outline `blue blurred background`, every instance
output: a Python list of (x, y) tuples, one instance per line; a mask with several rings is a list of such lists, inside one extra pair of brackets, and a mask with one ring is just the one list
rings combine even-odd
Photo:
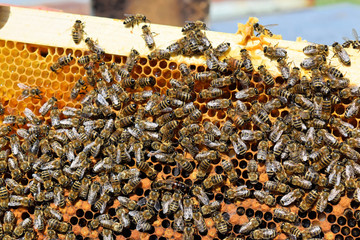
[(295, 40), (300, 36), (304, 39), (312, 42), (326, 44), (331, 44), (335, 41), (344, 42), (343, 37), (353, 39), (352, 30), (354, 27), (360, 34), (360, 0), (345, 1), (337, 0), (152, 0), (150, 5), (148, 0), (7, 0), (2, 3), (31, 7), (40, 6), (74, 13), (85, 14), (89, 14), (119, 18), (123, 18), (123, 13), (142, 13), (146, 15), (155, 23), (174, 25), (182, 25), (185, 20), (205, 19), (212, 30), (217, 31), (233, 33), (237, 31), (237, 22), (245, 23), (249, 16), (257, 17), (262, 25), (271, 24), (279, 24), (270, 28), (273, 33), (282, 35), (284, 40)]

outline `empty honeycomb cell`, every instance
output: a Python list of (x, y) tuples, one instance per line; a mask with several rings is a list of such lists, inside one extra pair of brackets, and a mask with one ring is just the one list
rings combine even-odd
[(153, 74), (155, 77), (159, 77), (161, 75), (162, 71), (158, 68), (154, 68), (153, 70)]
[(15, 59), (11, 56), (7, 56), (9, 57), (6, 57), (6, 63), (9, 64), (13, 64), (14, 60)]
[(160, 61), (159, 63), (159, 67), (163, 69), (165, 69), (167, 66), (167, 62), (165, 61)]
[(344, 240), (344, 237), (342, 235), (338, 234), (335, 236), (335, 240)]
[(324, 212), (329, 213), (331, 213), (333, 209), (333, 207), (329, 204), (328, 204), (325, 209)]
[(134, 68), (134, 72), (138, 74), (140, 74), (144, 71), (142, 71), (142, 67), (140, 65), (136, 65)]
[(156, 81), (157, 86), (162, 87), (160, 88), (165, 87), (166, 83), (166, 80), (165, 79), (161, 77), (162, 78), (157, 78)]
[(143, 69), (144, 73), (147, 75), (149, 75), (151, 72), (151, 68), (149, 66), (145, 66)]
[(6, 48), (2, 48), (1, 50), (1, 54), (5, 56), (11, 55), (10, 54), (10, 50)]
[(346, 236), (350, 234), (350, 230), (349, 227), (345, 227), (347, 226), (343, 227), (342, 226), (341, 233)]
[(360, 236), (360, 229), (358, 228), (353, 228), (351, 231), (351, 235), (354, 237), (356, 237)]
[(340, 230), (340, 226), (336, 224), (333, 224), (331, 227), (331, 231), (334, 233), (338, 233)]
[(343, 226), (344, 225), (346, 224), (346, 219), (342, 216), (340, 216), (337, 221), (339, 225)]
[(356, 225), (356, 220), (354, 218), (350, 218), (352, 219), (349, 219), (347, 224), (348, 224), (349, 227), (355, 227)]
[(158, 61), (156, 60), (150, 60), (149, 63), (150, 67), (155, 67), (157, 65)]
[(171, 77), (171, 71), (169, 70), (165, 70), (163, 73), (163, 77), (166, 79), (170, 79)]
[(308, 213), (308, 217), (311, 219), (315, 219), (317, 216), (315, 211), (311, 211)]
[(2, 64), (1, 65), (1, 70), (4, 71), (8, 70), (8, 64), (4, 63)]
[(178, 71), (173, 71), (172, 74), (172, 78), (177, 79), (181, 78), (180, 77), (180, 72)]

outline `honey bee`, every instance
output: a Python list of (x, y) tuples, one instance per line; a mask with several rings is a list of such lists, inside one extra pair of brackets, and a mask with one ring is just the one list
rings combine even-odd
[(248, 149), (245, 143), (243, 142), (238, 134), (234, 133), (234, 134), (230, 136), (230, 140), (233, 146), (235, 153), (239, 155), (244, 155)]
[(294, 222), (298, 221), (299, 218), (297, 214), (286, 209), (281, 208), (277, 208), (273, 210), (274, 218), (276, 218), (282, 220), (283, 220), (294, 223)]
[(240, 83), (243, 88), (244, 89), (245, 89), (249, 88), (250, 84), (250, 79), (247, 74), (243, 71), (239, 69), (238, 69), (234, 72), (234, 76), (235, 76), (237, 80), (239, 80)]
[(302, 197), (304, 194), (305, 193), (303, 189), (296, 189), (292, 191), (283, 196), (280, 201), (281, 205), (286, 206), (290, 205), (291, 204)]
[(25, 190), (25, 187), (13, 179), (9, 178), (6, 178), (5, 181), (6, 185), (12, 190), (13, 190), (14, 193), (18, 195), (23, 195)]
[(257, 36), (261, 35), (262, 33), (262, 35), (272, 37), (273, 35), (273, 34), (270, 30), (265, 27), (268, 26), (276, 26), (276, 24), (270, 24), (265, 26), (261, 25), (258, 23), (254, 23), (253, 25), (254, 31), (255, 31), (257, 32)]
[(184, 234), (183, 236), (183, 240), (194, 240), (194, 235), (195, 229), (194, 231), (193, 224), (189, 222), (187, 223), (185, 223)]
[(13, 233), (16, 236), (14, 237), (19, 237), (23, 235), (28, 228), (32, 227), (32, 225), (33, 223), (31, 218), (26, 218), (15, 227)]
[[(105, 190), (105, 191), (95, 203), (94, 205), (94, 209), (98, 211), (102, 214), (103, 214), (105, 210), (107, 205), (111, 198), (110, 196), (110, 192), (109, 190)], [(125, 189), (125, 186), (124, 187)]]
[(74, 99), (80, 94), (78, 93), (82, 94), (81, 93), (80, 91), (84, 90), (88, 87), (85, 85), (85, 81), (80, 78), (75, 84), (71, 91), (70, 96), (73, 100)]
[(281, 224), (281, 230), (285, 233), (294, 235), (297, 239), (298, 238), (302, 237), (302, 233), (301, 232), (298, 228), (291, 224), (287, 222), (285, 222)]
[(43, 212), (41, 208), (42, 207), (35, 207), (34, 216), (34, 228), (39, 231), (43, 231), (45, 227), (45, 221)]
[(277, 59), (278, 64), (278, 68), (280, 69), (281, 74), (284, 79), (288, 80), (290, 76), (290, 68), (289, 70), (288, 64), (285, 59), (281, 57)]
[(265, 46), (263, 50), (264, 51), (264, 55), (272, 59), (282, 58), (286, 58), (287, 56), (287, 51), (285, 49), (276, 47)]
[(239, 231), (240, 234), (246, 234), (252, 231), (257, 228), (260, 224), (261, 223), (261, 219), (257, 217), (253, 217), (251, 218), (250, 218), (248, 222), (242, 225)]
[(238, 178), (238, 176), (236, 172), (232, 163), (231, 162), (224, 159), (223, 159), (221, 163), (221, 165), (223, 168), (225, 172), (228, 177), (230, 182), (235, 182)]
[(228, 232), (228, 228), (230, 224), (225, 220), (220, 212), (215, 212), (214, 214), (213, 212), (212, 218), (215, 223), (215, 226), (217, 230), (219, 233), (224, 235)]
[(18, 100), (23, 100), (29, 97), (31, 97), (37, 99), (42, 99), (41, 93), (42, 95), (42, 93), (39, 88), (35, 87), (31, 87), (27, 85), (22, 83), (19, 83), (17, 84), (20, 89), (24, 89), (23, 90), (20, 97), (19, 96)]
[[(178, 210), (174, 215), (174, 223), (173, 227), (176, 231), (180, 232), (184, 231), (185, 223), (183, 217), (183, 212), (182, 210)], [(192, 214), (192, 209), (191, 212)], [(192, 215), (191, 218), (192, 220)]]
[(266, 84), (267, 85), (273, 85), (274, 83), (274, 79), (273, 77), (265, 67), (266, 66), (262, 65), (258, 67), (258, 70), (261, 77)]
[(139, 25), (141, 23), (149, 22), (149, 20), (145, 15), (139, 14), (134, 14), (136, 15), (130, 14), (124, 14), (125, 18), (126, 17), (123, 22), (123, 25), (124, 23), (125, 27), (130, 27), (131, 25), (132, 29), (135, 25)]
[(254, 193), (255, 198), (261, 203), (264, 203), (269, 206), (274, 206), (276, 203), (276, 199), (269, 193), (262, 190), (256, 190)]
[(284, 183), (283, 183), (276, 181), (268, 181), (264, 184), (264, 188), (269, 190), (271, 191), (278, 192), (284, 194), (289, 193), (291, 190), (290, 186)]
[(190, 159), (186, 159), (182, 154), (177, 154), (175, 158), (175, 160), (181, 169), (182, 169), (190, 173), (193, 172), (194, 168), (190, 161), (188, 160)]
[(57, 62), (55, 62), (51, 67), (50, 65), (50, 70), (56, 73), (57, 73), (57, 71), (65, 66), (71, 64), (69, 63), (73, 60), (73, 56), (72, 58), (71, 53), (67, 54), (69, 55), (63, 56), (58, 58)]
[(230, 43), (226, 42), (224, 42), (220, 44), (214, 49), (214, 54), (216, 57), (220, 57), (221, 56), (225, 53), (230, 50), (231, 46), (230, 48)]
[(340, 144), (340, 152), (347, 156), (349, 158), (353, 160), (357, 160), (360, 159), (360, 153), (356, 151), (356, 150), (352, 148), (347, 144), (343, 142), (343, 143)]
[(247, 88), (249, 89), (244, 89), (239, 91), (235, 93), (235, 98), (242, 100), (245, 99), (251, 98), (258, 95), (259, 93), (257, 89), (255, 88)]
[(207, 27), (205, 23), (201, 21), (187, 21), (184, 23), (187, 23), (183, 26), (182, 31), (184, 33), (186, 33), (192, 30), (196, 30), (196, 29), (200, 30), (204, 30), (208, 28)]
[[(253, 66), (249, 52), (245, 49), (241, 49), (240, 52), (241, 57), (241, 61), (242, 61), (240, 66), (239, 67), (240, 62), (238, 63), (236, 63), (236, 59), (234, 59), (232, 64), (236, 69), (243, 68), (244, 68), (246, 72), (252, 72), (253, 70)], [(228, 64), (231, 65), (231, 64), (232, 63)]]
[(351, 118), (358, 114), (360, 105), (360, 98), (355, 98), (347, 107), (345, 111), (345, 118)]
[(217, 100), (212, 100), (207, 103), (206, 105), (208, 109), (224, 109), (229, 108), (232, 104), (231, 100), (227, 99), (215, 99)]
[(349, 56), (345, 49), (337, 42), (336, 42), (332, 44), (333, 50), (335, 54), (344, 65), (349, 66), (351, 65), (351, 61)]
[(258, 170), (258, 166), (257, 162), (253, 159), (251, 159), (248, 164), (247, 168), (248, 172), (248, 177), (250, 181), (250, 183), (255, 184), (258, 182), (259, 175)]
[(6, 234), (12, 234), (16, 220), (14, 213), (11, 211), (6, 211), (3, 218), (4, 223), (3, 226), (3, 232)]
[(85, 40), (85, 42), (90, 51), (91, 51), (96, 54), (100, 56), (103, 56), (105, 53), (105, 51), (99, 46), (97, 41), (95, 41), (89, 37), (88, 36)]
[(154, 179), (155, 178), (157, 174), (156, 170), (146, 162), (137, 162), (136, 165), (138, 169), (146, 174), (150, 179)]
[(195, 186), (191, 189), (191, 193), (198, 198), (198, 199), (201, 203), (205, 205), (209, 205), (209, 199), (205, 192), (204, 191), (200, 186), (197, 185)]
[(203, 186), (205, 189), (209, 189), (214, 187), (215, 186), (220, 185), (224, 180), (222, 175), (218, 174), (214, 175), (211, 175), (204, 180), (203, 182)]
[(228, 189), (225, 193), (225, 197), (230, 200), (237, 199), (244, 199), (250, 196), (250, 190), (246, 188), (248, 187), (246, 185), (242, 185), (244, 186), (235, 187)]
[(304, 239), (311, 239), (311, 238), (321, 234), (322, 230), (320, 226), (311, 226), (311, 227), (306, 229), (302, 231), (302, 235)]
[(201, 212), (200, 213), (200, 209), (195, 209), (193, 213), (193, 218), (196, 226), (198, 230), (198, 231), (202, 233), (207, 231), (207, 227), (204, 219)]
[(178, 99), (182, 101), (188, 101), (192, 99), (192, 95), (189, 93), (175, 90), (171, 89), (168, 89), (166, 93), (166, 94), (168, 97)]
[(53, 97), (49, 99), (45, 104), (40, 107), (39, 112), (42, 116), (45, 116), (55, 104), (58, 100), (54, 97)]
[(198, 172), (197, 173), (196, 178), (199, 179), (203, 180), (205, 178), (208, 171), (211, 165), (211, 161), (209, 159), (206, 159), (202, 160), (199, 164), (197, 168)]
[(214, 51), (213, 49), (209, 49), (204, 52), (204, 54), (206, 59), (206, 63), (207, 67), (211, 70), (215, 70), (218, 69), (219, 65), (219, 61), (217, 57), (215, 56)]
[(200, 210), (203, 215), (203, 216), (207, 216), (211, 214), (220, 209), (220, 203), (218, 201), (214, 201), (212, 202), (207, 205), (203, 205)]
[(222, 77), (213, 79), (210, 83), (210, 86), (213, 88), (220, 88), (228, 86), (234, 83), (235, 81), (234, 77), (230, 76), (225, 76), (227, 77)]
[[(88, 65), (84, 67), (87, 71), (90, 67), (92, 70), (93, 66), (93, 63), (99, 62), (102, 58), (101, 56), (95, 53), (91, 53), (93, 54), (83, 56), (78, 59), (78, 63), (83, 65), (87, 64)], [(89, 75), (94, 75), (90, 73)], [(93, 82), (93, 79), (89, 79), (92, 80)]]
[(257, 155), (257, 162), (258, 160), (261, 164), (261, 162), (265, 162), (265, 161), (267, 157), (267, 153), (269, 148), (269, 144), (267, 140), (263, 140), (258, 143), (258, 151), (256, 157)]
[(303, 50), (304, 54), (309, 55), (328, 55), (328, 46), (326, 45), (316, 44), (312, 44), (303, 48)]
[(173, 54), (177, 55), (181, 53), (184, 53), (184, 47), (186, 46), (187, 42), (188, 41), (184, 38), (182, 38), (171, 44), (165, 49), (171, 55)]
[(79, 44), (83, 38), (85, 33), (84, 30), (85, 25), (84, 24), (81, 20), (76, 20), (73, 26), (72, 31), (72, 37), (75, 44)]
[(242, 140), (247, 141), (255, 141), (253, 140), (257, 141), (262, 140), (264, 137), (264, 133), (260, 131), (246, 130), (242, 130), (240, 135)]
[(319, 194), (317, 190), (315, 189), (311, 191), (304, 197), (304, 199), (300, 202), (299, 209), (301, 212), (305, 212), (309, 210), (314, 204), (318, 198), (319, 196)]
[(170, 58), (170, 54), (168, 50), (162, 49), (156, 49), (154, 50), (147, 56), (149, 60), (153, 60), (155, 59), (162, 60), (162, 59), (169, 60)]
[(143, 25), (142, 28), (142, 33), (143, 31), (142, 37), (144, 38), (145, 42), (149, 49), (152, 49), (155, 45), (154, 36), (153, 36), (154, 34), (155, 33), (151, 32), (150, 27), (147, 25)]
[(201, 90), (200, 94), (199, 92), (199, 97), (203, 99), (207, 99), (220, 97), (224, 93), (223, 90), (222, 90), (218, 88), (208, 88), (210, 89), (205, 89)]
[(322, 64), (322, 65), (319, 66), (319, 69), (323, 75), (327, 75), (330, 79), (334, 80), (335, 79), (340, 79), (344, 77), (343, 73), (342, 73), (337, 69), (333, 67)]
[(70, 224), (65, 222), (62, 222), (56, 219), (52, 218), (47, 221), (47, 222), (49, 229), (53, 229), (61, 233), (64, 233), (68, 231), (70, 227)]
[(309, 58), (305, 58), (300, 64), (301, 67), (305, 69), (313, 69), (318, 67), (322, 64), (326, 63), (326, 57), (323, 55), (317, 55)]

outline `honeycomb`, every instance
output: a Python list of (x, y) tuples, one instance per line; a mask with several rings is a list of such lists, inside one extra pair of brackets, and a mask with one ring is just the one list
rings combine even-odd
[[(77, 58), (88, 55), (88, 49), (80, 49), (53, 47), (4, 40), (0, 40), (0, 67), (1, 71), (0, 84), (0, 97), (5, 110), (5, 116), (22, 114), (26, 108), (38, 114), (41, 107), (52, 97), (58, 98), (57, 105), (60, 110), (66, 107), (81, 109), (80, 101), (84, 96), (80, 94), (75, 100), (70, 97), (70, 92), (77, 80), (85, 75), (85, 69), (74, 60), (70, 65), (64, 67), (56, 74), (49, 69), (59, 57), (70, 54)], [(246, 185), (253, 195), (254, 190), (262, 190), (265, 182), (269, 180), (264, 163), (259, 163), (259, 181), (255, 185), (250, 182), (247, 168), (250, 160), (256, 158), (258, 145), (256, 141), (246, 141), (248, 149), (243, 156), (236, 154), (231, 147), (227, 154), (222, 153), (221, 158), (214, 161), (208, 174), (221, 174), (225, 175), (221, 160), (225, 159), (231, 161), (239, 178), (235, 183), (231, 183), (227, 177), (225, 183), (206, 193), (211, 201), (218, 201), (221, 206), (220, 211), (225, 219), (232, 225), (227, 235), (219, 234), (211, 217), (204, 219), (208, 230), (204, 232), (195, 231), (193, 239), (223, 239), (238, 235), (242, 225), (248, 222), (248, 218), (257, 217), (261, 219), (260, 228), (276, 229), (278, 233), (276, 239), (286, 239), (287, 237), (280, 229), (281, 222), (273, 216), (274, 209), (283, 207), (279, 204), (281, 196), (276, 196), (276, 205), (270, 207), (257, 201), (253, 196), (244, 200), (229, 201), (224, 194), (232, 186), (239, 186)], [(298, 214), (300, 219), (295, 225), (302, 231), (312, 226), (321, 226), (322, 233), (317, 237), (327, 239), (360, 239), (360, 226), (356, 218), (360, 204), (354, 199), (353, 192), (347, 192), (337, 204), (328, 203), (323, 213), (317, 212), (315, 205), (308, 211)], [(169, 79), (181, 79), (179, 66), (182, 62), (170, 60), (151, 60), (141, 56), (130, 76), (135, 79), (153, 76), (156, 80), (156, 84), (151, 87), (145, 87), (145, 90), (153, 90), (165, 94), (170, 87)], [(59, 208), (52, 202), (49, 206), (62, 212), (64, 221), (71, 224), (76, 239), (103, 239), (102, 233), (104, 229), (91, 230), (88, 224), (100, 214), (86, 201), (77, 199), (73, 204), (67, 201), (65, 208)], [(138, 231), (132, 221), (129, 227), (120, 232), (113, 232), (113, 236), (117, 239), (182, 239), (183, 234), (173, 230), (174, 217), (159, 211), (155, 219), (151, 221), (153, 228), (146, 232)], [(196, 178), (196, 171), (189, 173), (183, 170), (179, 172), (179, 166), (174, 163), (163, 163), (146, 155), (146, 162), (153, 166), (158, 173), (155, 180), (168, 179), (174, 179), (189, 185), (201, 184)], [(227, 110), (220, 110), (208, 109), (206, 105), (208, 100), (198, 98), (200, 91), (208, 87), (208, 83), (201, 83), (197, 82), (194, 88), (197, 97), (193, 103), (202, 113), (200, 124), (210, 121), (221, 127), (229, 118)], [(253, 73), (251, 80), (250, 87), (255, 87), (260, 92), (257, 96), (244, 101), (249, 109), (254, 99), (264, 104), (273, 98), (266, 93), (269, 87), (260, 80), (258, 73)], [(138, 201), (149, 196), (152, 181), (144, 174), (140, 174), (141, 184), (130, 195), (130, 199)], [(16, 224), (29, 217), (34, 218), (35, 206), (29, 208), (21, 207), (10, 208), (16, 218)], [(17, 83), (38, 87), (41, 91), (42, 98), (29, 97), (20, 100), (23, 91)], [(332, 116), (344, 118), (345, 110), (353, 99), (345, 99), (342, 104), (335, 105), (331, 112)], [(233, 83), (223, 89), (225, 93), (222, 98), (235, 100), (235, 93), (241, 90), (241, 86)], [(125, 64), (127, 56), (105, 54), (104, 61), (109, 65), (114, 62), (121, 64)], [(284, 117), (290, 112), (288, 108), (274, 109), (269, 116), (272, 123), (279, 117)], [(116, 209), (121, 204), (114, 197), (107, 205), (106, 212), (113, 218), (116, 214)], [(189, 65), (190, 70), (194, 73), (208, 71), (206, 65)], [(27, 172), (19, 181), (23, 186), (27, 185), (33, 178), (32, 172)], [(260, 130), (253, 123), (249, 122), (244, 125), (242, 129)], [(280, 86), (286, 81), (279, 76), (275, 78), (275, 88)], [(347, 121), (356, 128), (358, 127), (358, 114), (356, 118), (352, 118)], [(337, 129), (332, 129), (331, 133), (339, 139), (343, 138)], [(298, 213), (298, 203), (287, 208), (293, 212)], [(48, 234), (48, 230), (38, 233), (40, 239), (44, 239)], [(140, 91), (137, 89), (126, 88), (129, 94)], [(134, 159), (126, 164), (131, 168), (135, 166)], [(11, 173), (4, 173), (3, 179), (11, 178)], [(47, 114), (44, 119), (50, 125), (51, 119)], [(65, 234), (58, 234), (59, 239), (65, 239)], [(65, 197), (69, 196), (69, 189), (65, 189)], [(91, 91), (92, 87), (87, 85), (87, 92)], [(98, 180), (98, 176), (93, 176), (92, 181)], [(181, 147), (176, 147), (177, 151), (182, 152)], [(176, 134), (175, 139), (180, 139)], [(225, 74), (230, 75), (231, 71)]]

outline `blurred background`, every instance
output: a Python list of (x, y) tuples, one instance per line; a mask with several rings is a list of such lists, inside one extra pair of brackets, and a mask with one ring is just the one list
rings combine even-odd
[(270, 24), (279, 24), (270, 28), (274, 34), (281, 34), (285, 40), (295, 40), (299, 36), (311, 42), (326, 44), (331, 44), (335, 41), (344, 42), (343, 37), (354, 39), (351, 29), (355, 28), (360, 33), (359, 19), (360, 13), (360, 0), (352, 0), (348, 1), (336, 0), (152, 0), (150, 5), (148, 0), (8, 0), (1, 3), (14, 5), (58, 10), (66, 12), (116, 18), (123, 18), (124, 13), (132, 14), (139, 13), (145, 14), (153, 23), (181, 26), (187, 20), (202, 20), (207, 22), (211, 30), (225, 32), (233, 33), (237, 31), (237, 22), (245, 23), (250, 15), (259, 18), (261, 24), (265, 25)]

